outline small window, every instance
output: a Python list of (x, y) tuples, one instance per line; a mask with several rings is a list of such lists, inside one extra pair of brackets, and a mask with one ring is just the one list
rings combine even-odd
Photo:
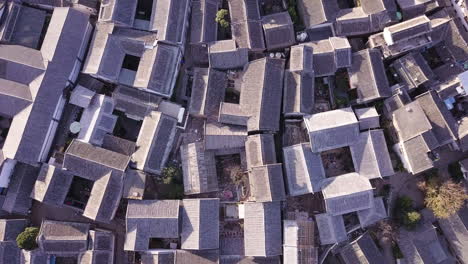
[(137, 7), (135, 15), (135, 18), (138, 19), (143, 20), (150, 21), (152, 12), (153, 0), (138, 0)]
[(140, 57), (126, 54), (122, 66), (122, 68), (129, 69), (127, 70), (137, 71), (139, 66), (140, 61)]

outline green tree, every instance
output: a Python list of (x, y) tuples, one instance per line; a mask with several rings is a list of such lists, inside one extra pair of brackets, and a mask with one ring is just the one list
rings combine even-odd
[(410, 197), (406, 196), (402, 196), (397, 199), (395, 209), (395, 216), (398, 223), (408, 229), (412, 229), (416, 227), (419, 222), (421, 218), (421, 216), (413, 207), (413, 201)]
[(27, 227), (23, 232), (18, 235), (16, 239), (17, 243), (17, 246), (22, 249), (31, 250), (32, 250), (38, 247), (36, 240), (37, 237), (39, 233), (39, 229), (36, 227)]
[(437, 177), (433, 177), (425, 182), (423, 182), (418, 185), (425, 193), (425, 198), (424, 202), (426, 207), (432, 210), (434, 214), (437, 218), (448, 218), (456, 213), (463, 207), (465, 202), (468, 198), (468, 196), (465, 189), (461, 183), (455, 183), (451, 180), (448, 180), (442, 183)]
[(182, 184), (182, 172), (179, 166), (171, 165), (166, 167), (162, 170), (162, 175), (164, 185), (165, 184)]
[(216, 16), (215, 21), (220, 24), (221, 27), (225, 28), (229, 27), (230, 23), (228, 22), (227, 17), (229, 14), (228, 10), (226, 9), (220, 9), (216, 14)]

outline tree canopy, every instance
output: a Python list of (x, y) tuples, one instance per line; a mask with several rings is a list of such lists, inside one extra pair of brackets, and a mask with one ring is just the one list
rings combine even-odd
[(425, 182), (419, 184), (420, 188), (425, 192), (425, 198), (424, 202), (426, 207), (432, 210), (435, 216), (435, 217), (444, 219), (449, 217), (455, 214), (463, 207), (465, 202), (468, 198), (466, 191), (462, 184), (455, 183), (451, 180), (449, 180), (442, 182), (437, 178), (431, 178)]
[(39, 233), (39, 228), (35, 227), (27, 227), (23, 232), (18, 235), (16, 239), (17, 245), (19, 248), (28, 250), (32, 250), (38, 247), (36, 240), (37, 237)]

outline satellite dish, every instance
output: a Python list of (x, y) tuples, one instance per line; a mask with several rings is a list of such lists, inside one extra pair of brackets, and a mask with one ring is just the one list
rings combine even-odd
[(79, 133), (81, 129), (81, 125), (80, 123), (75, 121), (76, 122), (74, 122), (70, 125), (70, 129), (69, 127), (71, 133), (74, 134), (75, 134)]

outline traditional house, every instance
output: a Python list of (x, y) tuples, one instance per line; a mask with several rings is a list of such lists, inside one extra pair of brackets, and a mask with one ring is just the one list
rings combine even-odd
[(366, 263), (371, 264), (376, 264), (387, 263), (384, 257), (380, 251), (372, 237), (367, 232), (362, 235), (352, 242), (348, 244), (339, 250), (339, 255), (344, 262), (346, 264)]
[(438, 222), (441, 230), (448, 242), (451, 250), (455, 253), (457, 259), (463, 263), (468, 263), (468, 208), (466, 205), (461, 209), (454, 215), (446, 219), (439, 219)]
[(312, 152), (321, 152), (351, 145), (359, 139), (359, 123), (352, 109), (350, 108), (344, 108), (335, 110), (319, 113), (304, 117), (304, 121), (310, 138), (310, 143), (312, 148)]
[(236, 41), (232, 40), (225, 40), (217, 41), (213, 42), (208, 45), (208, 53), (209, 65), (211, 68), (223, 70), (231, 69), (242, 68), (248, 63), (248, 48), (240, 48), (236, 47)]
[(295, 44), (295, 33), (293, 23), (290, 16), (288, 12), (282, 12), (269, 15), (262, 17), (262, 22), (265, 38), (266, 46), (267, 50), (275, 50), (280, 49), (287, 48)]
[(209, 198), (207, 199), (185, 199), (182, 201), (183, 205), (181, 215), (182, 226), (181, 233), (181, 248), (189, 250), (200, 250), (215, 249), (219, 248), (219, 199)]
[(282, 243), (281, 234), (281, 215), (280, 202), (254, 203), (250, 202), (245, 204), (244, 233), (245, 256), (262, 256), (264, 257), (281, 255), (282, 251), (281, 247)]
[(230, 15), (232, 36), (238, 47), (248, 49), (252, 52), (262, 52), (265, 48), (265, 43), (262, 26), (258, 1), (240, 0), (228, 0)]
[(20, 263), (21, 255), (21, 251), (18, 247), (16, 241), (17, 236), (27, 227), (28, 223), (27, 219), (0, 219), (0, 263)]
[[(189, 43), (207, 43), (212, 42), (217, 40), (218, 23), (214, 22), (216, 17), (217, 11), (220, 6), (220, 0), (196, 0), (191, 2), (191, 15), (190, 24), (195, 26), (190, 26)], [(173, 19), (171, 16), (169, 19)]]
[(203, 142), (196, 142), (181, 146), (180, 150), (182, 163), (183, 174), (184, 190), (185, 194), (196, 194), (200, 193), (213, 192), (218, 190), (218, 184), (216, 170), (216, 163), (214, 153), (213, 151), (205, 150)]
[(370, 179), (380, 178), (390, 176), (396, 172), (394, 172), (383, 130), (370, 130), (369, 131), (360, 133), (359, 139), (352, 145), (350, 147), (351, 154), (355, 170), (360, 175)]
[(354, 109), (357, 118), (359, 122), (359, 126), (361, 131), (380, 127), (380, 117), (375, 107), (368, 107), (364, 108)]
[(316, 77), (330, 76), (335, 74), (336, 71), (341, 68), (346, 68), (352, 66), (352, 56), (351, 47), (347, 38), (341, 37), (330, 37), (330, 38), (322, 40), (310, 42), (303, 44), (313, 48), (313, 70)]
[(283, 264), (314, 264), (318, 263), (318, 249), (315, 245), (315, 223), (311, 220), (283, 220), (283, 235), (284, 239), (283, 248)]
[(376, 49), (365, 49), (353, 54), (352, 65), (348, 70), (350, 88), (352, 90), (356, 89), (357, 95), (357, 104), (366, 103), (391, 96), (391, 90), (387, 78), (385, 69), (380, 51)]
[(268, 131), (275, 132), (279, 130), (279, 120), (281, 109), (281, 100), (283, 85), (284, 66), (285, 62), (281, 59), (264, 58), (252, 61), (247, 66), (244, 72), (242, 80), (239, 104), (225, 103), (221, 105), (219, 120), (222, 122), (246, 126), (248, 131)]
[(326, 209), (328, 214), (335, 216), (357, 211), (368, 209), (374, 206), (373, 189), (369, 181), (367, 178), (356, 173), (349, 173), (335, 177), (327, 178), (322, 181), (322, 192), (325, 202)]
[(2, 188), (6, 188), (7, 192), (1, 208), (4, 211), (14, 214), (27, 215), (32, 205), (32, 201), (29, 195), (32, 190), (37, 177), (38, 177), (39, 168), (15, 160), (7, 159), (4, 163), (1, 171), (2, 181)]
[(328, 24), (332, 24), (339, 12), (339, 7), (337, 1), (333, 0), (298, 0), (297, 3), (297, 9), (302, 20), (306, 28), (311, 28), (323, 26)]
[(358, 211), (357, 212), (358, 217), (361, 227), (364, 228), (374, 224), (383, 219), (387, 218), (387, 212), (383, 201), (383, 197), (374, 197), (374, 202), (373, 200), (374, 205), (371, 208)]
[(312, 45), (301, 44), (297, 45), (291, 46), (290, 50), (289, 67), (289, 71), (293, 72), (302, 71), (313, 72), (314, 68), (313, 60), (314, 58), (314, 51)]
[(271, 164), (267, 165), (252, 167), (249, 173), (249, 180), (251, 187), (251, 194), (254, 198), (256, 202), (263, 202), (280, 201), (285, 200), (286, 196), (284, 186), (282, 164)]
[(273, 164), (277, 163), (276, 159), (276, 155), (274, 138), (273, 134), (257, 134), (248, 136), (245, 145), (246, 153), (247, 169), (249, 170), (254, 167), (259, 166)]
[(165, 166), (172, 148), (176, 130), (177, 120), (158, 111), (153, 111), (144, 119), (136, 144), (136, 150), (132, 156), (132, 161), (137, 169), (152, 173), (159, 174)]
[(158, 109), (158, 107), (162, 101), (161, 97), (149, 92), (122, 85), (118, 85), (112, 94), (112, 97), (115, 109), (125, 113), (126, 116), (132, 119), (137, 120), (143, 120), (147, 116), (153, 111)]
[(292, 196), (303, 195), (303, 194), (320, 192), (321, 188), (321, 182), (325, 177), (325, 173), (321, 158), (319, 153), (313, 153), (309, 143), (302, 143), (299, 144), (283, 148), (284, 168), (286, 174), (288, 194)]
[(219, 112), (220, 104), (224, 100), (225, 90), (226, 89), (228, 80), (225, 72), (220, 71), (209, 68), (210, 69), (202, 68), (195, 68), (194, 70), (189, 109), (190, 114), (197, 117), (217, 117)]
[(436, 76), (435, 75), (422, 55), (418, 52), (414, 52), (406, 55), (394, 61), (391, 65), (395, 70), (400, 78), (401, 81), (410, 91), (417, 88), (421, 85), (428, 87), (433, 86), (436, 80)]
[(439, 239), (436, 229), (432, 224), (424, 223), (411, 232), (403, 228), (400, 228), (397, 242), (406, 262), (413, 263), (442, 263), (449, 260), (449, 254), (444, 247)]
[(431, 0), (396, 0), (396, 1), (402, 12), (404, 18), (406, 19), (415, 17), (421, 15), (423, 15), (438, 8), (442, 6), (443, 1)]
[(216, 122), (206, 122), (205, 127), (204, 136), (205, 150), (211, 150), (218, 151), (243, 148), (245, 144), (247, 137), (247, 132), (245, 128), (240, 126), (227, 125)]
[[(119, 204), (122, 194), (123, 181), (124, 173), (130, 161), (130, 157), (125, 155), (94, 146), (75, 140), (70, 145), (65, 153), (63, 166), (67, 171), (66, 175), (85, 179), (94, 183), (90, 193), (89, 199), (84, 208), (83, 215), (96, 221), (109, 222), (113, 219)], [(58, 179), (54, 180), (55, 177), (63, 177), (64, 174), (55, 168), (43, 167), (38, 180), (43, 182), (39, 185), (45, 184), (45, 189), (53, 188), (50, 195), (59, 195), (56, 190), (61, 189), (60, 197), (65, 197), (72, 181), (67, 180), (68, 188), (64, 188), (63, 183), (63, 179)], [(62, 201), (55, 201), (60, 204)]]
[(149, 242), (151, 238), (179, 238), (179, 205), (180, 201), (176, 200), (143, 200), (139, 201), (135, 200), (130, 200), (127, 208), (126, 221), (126, 226), (127, 230), (125, 239), (124, 250), (129, 251), (145, 251), (149, 249)]
[(13, 118), (9, 135), (6, 139), (3, 148), (4, 157), (32, 164), (46, 160), (52, 143), (65, 102), (63, 90), (66, 86), (75, 82), (78, 74), (92, 27), (88, 20), (90, 16), (77, 10), (69, 8), (56, 8), (53, 13), (40, 50), (13, 45), (1, 45), (0, 50), (0, 60), (5, 69), (0, 75), (1, 79), (9, 80), (7, 87), (3, 82), (2, 89), (10, 90), (9, 94), (19, 98), (15, 107), (18, 112)]
[(40, 48), (42, 34), (45, 23), (48, 16), (47, 12), (41, 9), (30, 7), (17, 2), (7, 1), (2, 8), (0, 6), (0, 17), (2, 22), (0, 24), (0, 40), (5, 43), (24, 46), (29, 48), (36, 49)]
[(90, 225), (86, 223), (80, 223), (64, 222), (46, 220), (42, 222), (39, 234), (37, 240), (40, 249), (45, 253), (59, 256), (64, 254), (75, 255), (85, 252), (88, 248), (88, 233), (90, 229)]
[(345, 227), (343, 218), (341, 215), (335, 216), (325, 213), (315, 215), (316, 222), (317, 224), (317, 228), (319, 232), (320, 241), (321, 245), (328, 245), (338, 243), (347, 240), (347, 233)]
[(170, 97), (174, 88), (177, 77), (182, 55), (181, 48), (176, 45), (161, 41), (156, 33), (147, 32), (117, 27), (113, 24), (103, 23), (98, 23), (90, 48), (89, 54), (84, 67), (83, 72), (104, 80), (133, 87), (157, 94), (166, 97)]
[(286, 116), (299, 116), (308, 114), (312, 114), (314, 109), (315, 87), (315, 80), (313, 72), (305, 72), (307, 71), (295, 72), (287, 70), (285, 71), (284, 82), (283, 109), (283, 114)]
[(98, 20), (100, 22), (111, 22), (123, 27), (129, 27), (142, 30), (157, 32), (157, 36), (158, 40), (163, 40), (181, 44), (185, 43), (186, 31), (188, 26), (190, 7), (190, 1), (186, 0), (175, 1), (169, 0), (159, 0), (153, 4), (153, 1), (132, 1), (110, 0), (101, 4)]

